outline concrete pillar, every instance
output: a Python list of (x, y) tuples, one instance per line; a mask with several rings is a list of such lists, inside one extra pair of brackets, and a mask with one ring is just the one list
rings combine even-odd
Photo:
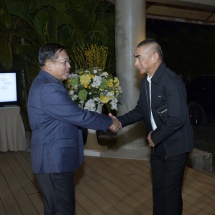
[[(118, 116), (128, 112), (128, 111), (133, 109), (136, 105), (137, 101), (139, 97), (139, 83), (142, 78), (139, 73), (134, 66), (134, 54), (136, 47), (136, 45), (146, 37), (146, 25), (145, 4), (145, 0), (116, 0), (115, 3), (116, 23), (115, 27), (116, 31), (116, 70), (117, 68), (116, 74), (120, 81), (123, 93), (120, 99), (121, 105), (119, 105)], [(117, 142), (118, 146), (128, 148), (138, 148), (146, 145), (145, 127), (143, 121), (126, 127), (122, 129), (118, 132), (117, 138)]]

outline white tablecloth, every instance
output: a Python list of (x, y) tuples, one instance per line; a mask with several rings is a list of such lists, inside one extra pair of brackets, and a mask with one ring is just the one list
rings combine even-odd
[(0, 151), (4, 152), (9, 151), (16, 151), (25, 150), (26, 148), (26, 135), (24, 126), (20, 113), (20, 107), (18, 106), (9, 106), (5, 107), (1, 107), (0, 110)]

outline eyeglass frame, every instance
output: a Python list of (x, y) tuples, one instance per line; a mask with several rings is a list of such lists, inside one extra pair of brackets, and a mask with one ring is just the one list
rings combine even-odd
[(71, 60), (69, 58), (68, 60), (62, 61), (53, 61), (52, 59), (52, 62), (59, 62), (65, 64), (63, 65), (70, 64), (71, 64)]

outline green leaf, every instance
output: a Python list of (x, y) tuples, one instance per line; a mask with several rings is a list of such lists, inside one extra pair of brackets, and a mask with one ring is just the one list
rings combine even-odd
[(83, 90), (80, 90), (78, 94), (79, 98), (81, 101), (85, 101), (87, 97), (87, 93), (88, 94), (86, 90), (85, 89), (81, 89)]

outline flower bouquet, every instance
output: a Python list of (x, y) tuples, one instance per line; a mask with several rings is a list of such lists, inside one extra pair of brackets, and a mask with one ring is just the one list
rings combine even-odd
[(77, 58), (73, 59), (76, 63), (76, 65), (79, 64), (79, 68), (74, 71), (69, 77), (66, 83), (66, 87), (73, 101), (83, 108), (93, 111), (97, 110), (98, 106), (106, 105), (108, 110), (117, 110), (118, 100), (119, 95), (122, 93), (122, 90), (119, 83), (119, 79), (117, 77), (113, 77), (109, 72), (104, 71), (104, 66), (106, 62), (107, 54), (107, 48), (102, 46), (92, 45), (85, 50), (86, 51), (77, 52), (72, 56)]

